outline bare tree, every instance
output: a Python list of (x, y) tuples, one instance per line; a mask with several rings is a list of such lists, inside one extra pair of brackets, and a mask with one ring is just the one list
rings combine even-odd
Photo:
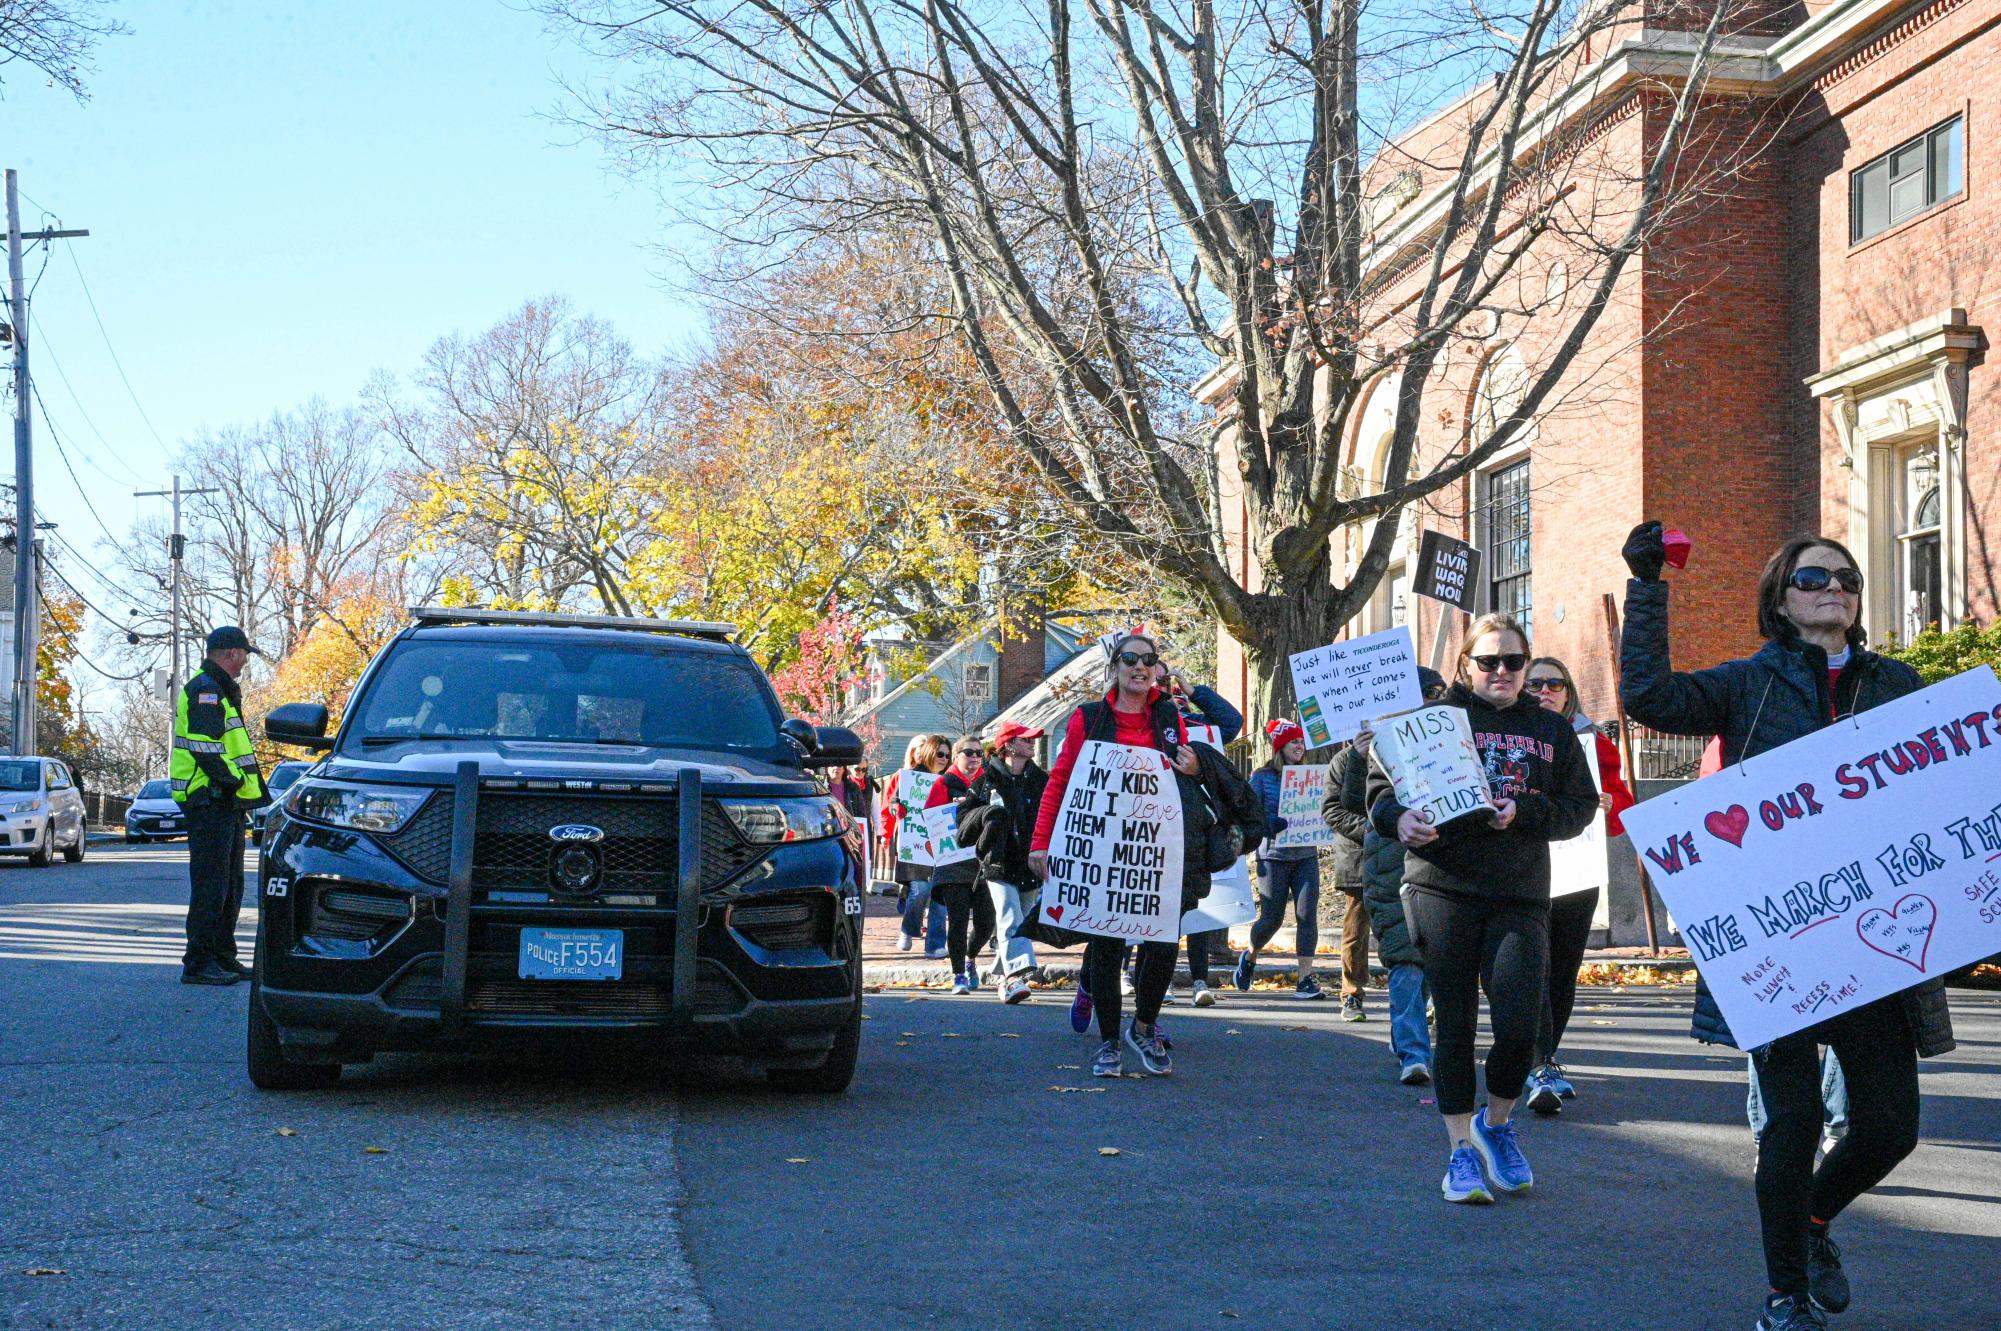
[[(1628, 264), (1671, 210), (1704, 195), (1682, 152), (1702, 108), (1712, 50), (1733, 23), (1731, 1), (1515, 0), (1497, 5), (1348, 0), (1046, 0), (1045, 5), (964, 7), (955, 0), (550, 0), (544, 11), (607, 56), (612, 86), (583, 96), (583, 120), (678, 184), (699, 187), (700, 215), (724, 243), (778, 268), (825, 237), (892, 224), (921, 230), (953, 293), (952, 315), (1016, 446), (1077, 519), (1203, 600), (1249, 653), (1267, 712), (1289, 703), (1288, 655), (1325, 642), (1364, 605), (1387, 566), (1400, 512), (1463, 479), (1579, 378), (1579, 357)], [(1542, 328), (1518, 395), (1438, 457), (1419, 451), (1428, 391), (1451, 344), (1485, 336), (1502, 317)], [(1638, 156), (1613, 161), (1572, 111), (1620, 40), (1640, 36), (1643, 16), (1656, 35), (1655, 73), (1632, 81), (1649, 129)], [(1372, 385), (1396, 376), (1395, 428), (1383, 485), (1358, 485), (1341, 457), (1348, 420)], [(1238, 476), (1216, 478), (1208, 440), (1191, 435), (1187, 384), (1218, 363), (1231, 367), (1226, 394)], [(1217, 518), (1223, 484), (1240, 489), (1259, 577), (1246, 579)], [(1569, 278), (1562, 303), (1524, 298), (1519, 273), (1531, 256), (1561, 255)], [(1345, 583), (1330, 556), (1330, 535), (1350, 525), (1370, 533)], [(1733, 170), (1738, 160), (1710, 155), (1705, 170)]]
[(80, 101), (88, 99), (83, 79), (94, 70), (92, 60), (97, 43), (104, 38), (129, 32), (123, 23), (102, 16), (107, 6), (102, 0), (0, 0), (0, 68), (21, 61), (41, 71), (53, 85), (65, 89)]

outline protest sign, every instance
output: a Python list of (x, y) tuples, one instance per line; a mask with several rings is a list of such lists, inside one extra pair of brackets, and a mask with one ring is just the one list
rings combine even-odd
[(2001, 950), (2001, 681), (1984, 666), (1763, 753), (1627, 811), (1623, 819), (1741, 1048), (1752, 1049)]
[(1329, 771), (1328, 764), (1315, 765), (1287, 765), (1282, 768), (1278, 814), (1289, 825), (1268, 842), (1270, 848), (1312, 847), (1335, 844), (1336, 835), (1321, 816), (1321, 806), (1325, 798)]
[(1181, 934), (1189, 935), (1251, 922), (1256, 918), (1257, 912), (1253, 881), (1249, 866), (1249, 856), (1238, 859), (1230, 868), (1212, 874), (1210, 893), (1184, 915), (1181, 922)]
[(1093, 740), (1084, 744), (1070, 778), (1048, 847), (1047, 873), (1041, 895), (1040, 918), (1076, 932), (1142, 941), (1179, 938), (1183, 853), (1183, 814), (1178, 786), (1159, 751)]
[[(1575, 894), (1609, 887), (1609, 864), (1606, 817), (1602, 805), (1595, 813), (1591, 824), (1575, 838), (1550, 843), (1551, 897)], [(1587, 732), (1578, 736), (1591, 776), (1592, 790), (1601, 789), (1595, 734)]]
[(958, 838), (958, 808), (954, 801), (923, 811), (923, 827), (932, 852), (934, 867), (941, 867), (974, 858), (977, 852), (974, 847), (960, 845)]
[(1290, 664), (1300, 723), (1312, 748), (1353, 738), (1370, 720), (1422, 706), (1423, 700), (1409, 627), (1401, 627), (1291, 655)]
[(1495, 812), (1486, 768), (1474, 744), (1468, 716), (1462, 707), (1434, 706), (1391, 719), (1376, 730), (1370, 754), (1392, 780), (1398, 805), (1425, 814), (1434, 826), (1474, 812)]
[(896, 853), (899, 863), (928, 867), (936, 862), (924, 816), (924, 806), (933, 785), (941, 779), (938, 775), (907, 768), (899, 771), (896, 776), (894, 800), (897, 822)]
[(1470, 544), (1435, 530), (1425, 530), (1422, 536), (1412, 584), (1418, 594), (1470, 613), (1480, 568), (1480, 552)]

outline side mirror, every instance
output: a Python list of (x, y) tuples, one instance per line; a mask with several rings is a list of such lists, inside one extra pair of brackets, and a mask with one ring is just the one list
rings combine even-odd
[(852, 730), (840, 727), (819, 727), (816, 732), (816, 743), (805, 764), (811, 768), (854, 767), (861, 765), (864, 755), (862, 741)]
[(815, 728), (811, 723), (799, 718), (787, 718), (780, 726), (780, 733), (795, 744), (806, 758), (814, 757), (819, 748), (819, 739)]
[(266, 717), (264, 726), (267, 739), (274, 743), (320, 751), (331, 749), (334, 742), (325, 735), (329, 720), (328, 708), (319, 704), (293, 703), (274, 708)]

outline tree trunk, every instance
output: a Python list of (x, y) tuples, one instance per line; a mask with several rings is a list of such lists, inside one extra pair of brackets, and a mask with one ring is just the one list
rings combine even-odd
[(1244, 644), (1252, 676), (1246, 701), (1246, 737), (1261, 744), (1265, 724), (1274, 717), (1297, 719), (1297, 709), (1290, 669), (1290, 656), (1332, 643), (1341, 626), (1353, 615), (1353, 593), (1337, 589), (1327, 577), (1324, 566), (1300, 586), (1277, 590), (1259, 597), (1257, 636)]

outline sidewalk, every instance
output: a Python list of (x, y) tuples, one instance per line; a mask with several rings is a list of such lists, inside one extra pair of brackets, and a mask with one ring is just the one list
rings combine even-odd
[[(948, 961), (926, 958), (920, 944), (905, 952), (897, 948), (900, 925), (893, 897), (865, 897), (863, 957), (865, 982), (871, 986), (949, 988), (952, 980)], [(1645, 948), (1592, 949), (1586, 953), (1585, 963), (1617, 970), (1635, 966), (1693, 972), (1693, 963), (1684, 949), (1664, 948), (1660, 957), (1651, 957)], [(1273, 988), (1290, 988), (1299, 970), (1293, 927), (1283, 925), (1260, 958), (1255, 982)], [(1074, 985), (1082, 962), (1083, 948), (1055, 949), (1037, 945), (1036, 952), (1041, 974), (1039, 986), (1066, 987)], [(1339, 930), (1323, 931), (1313, 968), (1324, 984), (1339, 978)], [(1238, 949), (1248, 944), (1248, 924), (1231, 929), (1232, 950), (1211, 960), (1211, 984), (1226, 987)], [(1386, 973), (1373, 963), (1369, 988), (1386, 988)], [(1190, 983), (1184, 960), (1176, 981), (1178, 986)], [(982, 954), (983, 967), (992, 965), (992, 950)]]

